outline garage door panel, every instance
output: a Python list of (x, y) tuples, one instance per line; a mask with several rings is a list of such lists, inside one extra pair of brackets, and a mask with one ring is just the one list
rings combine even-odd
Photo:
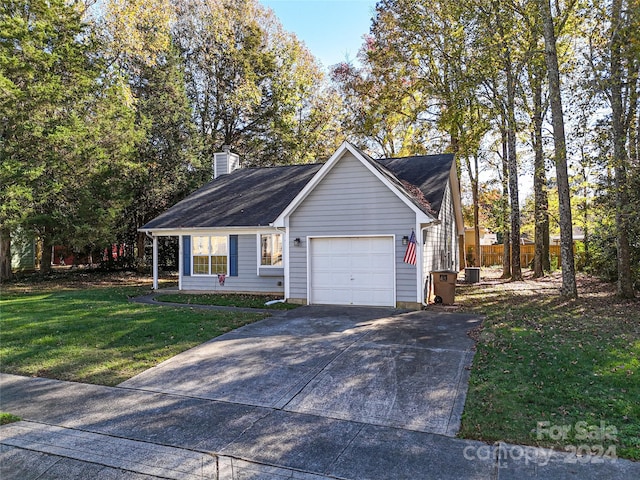
[(359, 256), (355, 256), (350, 259), (349, 263), (352, 270), (365, 270), (365, 271), (369, 270), (372, 265), (374, 259), (368, 256), (360, 255)]
[(350, 275), (331, 273), (333, 272), (316, 272), (315, 280), (315, 285), (326, 290), (329, 289), (329, 290), (336, 287), (343, 287), (348, 286), (352, 283)]
[(310, 303), (323, 304), (341, 304), (395, 306), (395, 277), (394, 273), (395, 255), (393, 237), (385, 237), (363, 237), (317, 238), (310, 239), (309, 260), (310, 272)]
[[(370, 244), (369, 249), (370, 247), (370, 252), (376, 254), (382, 254), (387, 253), (389, 252), (389, 248), (391, 245), (391, 250), (393, 246), (392, 244), (390, 245), (386, 242), (376, 241), (372, 241)], [(376, 239), (374, 240), (378, 240), (380, 239)]]
[(344, 305), (349, 304), (350, 300), (350, 293), (346, 289), (324, 288), (319, 288), (314, 291), (314, 303), (319, 304), (333, 304)]
[(367, 261), (367, 265), (371, 268), (377, 270), (381, 270), (386, 271), (393, 274), (393, 269), (394, 267), (393, 262), (386, 258), (381, 255), (372, 255)]

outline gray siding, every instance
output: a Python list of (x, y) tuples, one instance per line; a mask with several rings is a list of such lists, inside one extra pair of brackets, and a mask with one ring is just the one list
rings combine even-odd
[(456, 231), (454, 208), (449, 182), (445, 190), (439, 217), (440, 224), (435, 226), (430, 227), (425, 230), (425, 242), (423, 247), (425, 279), (428, 279), (430, 272), (440, 270), (458, 270), (459, 266), (459, 251), (458, 244), (459, 240)]
[(225, 292), (248, 292), (284, 294), (284, 275), (281, 269), (281, 275), (257, 276), (257, 238), (255, 234), (238, 235), (238, 276), (226, 276), (225, 286), (220, 286), (216, 276), (208, 276), (194, 275), (182, 277), (182, 290), (201, 290)]
[[(395, 195), (389, 189), (352, 155), (347, 153), (333, 168), (294, 212), (289, 219), (290, 298), (307, 300), (307, 236), (321, 236), (396, 235), (395, 253), (396, 257), (396, 301), (416, 302), (416, 266), (405, 264), (403, 260), (406, 247), (402, 245), (402, 237), (410, 235), (416, 223), (415, 213)], [(302, 241), (299, 247), (293, 246), (293, 241), (297, 236)], [(390, 271), (390, 282), (393, 275)]]

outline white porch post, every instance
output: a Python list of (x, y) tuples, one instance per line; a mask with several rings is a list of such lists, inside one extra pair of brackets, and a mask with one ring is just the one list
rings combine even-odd
[(153, 289), (156, 290), (158, 289), (158, 241), (157, 236), (152, 236), (153, 244)]
[(178, 272), (179, 276), (178, 285), (178, 289), (182, 291), (182, 284), (184, 267), (183, 262), (183, 250), (184, 246), (183, 239), (183, 235), (179, 235), (179, 251), (178, 268), (179, 266)]

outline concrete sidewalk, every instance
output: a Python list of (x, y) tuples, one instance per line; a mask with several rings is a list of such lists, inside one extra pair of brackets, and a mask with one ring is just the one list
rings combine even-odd
[(193, 479), (209, 478), (232, 479), (292, 479), (311, 480), (327, 478), (352, 479), (567, 479), (640, 479), (640, 464), (623, 460), (610, 461), (597, 458), (577, 458), (558, 452), (504, 444), (492, 445), (439, 435), (258, 407), (173, 395), (2, 374), (0, 378), (2, 408), (28, 420), (0, 427), (0, 479), (84, 478), (145, 479), (160, 478)]

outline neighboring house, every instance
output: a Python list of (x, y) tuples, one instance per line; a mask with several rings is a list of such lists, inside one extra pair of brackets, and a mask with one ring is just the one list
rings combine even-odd
[(19, 232), (15, 235), (12, 235), (11, 240), (11, 266), (13, 271), (32, 271), (36, 269), (36, 240), (31, 236), (24, 235)]
[[(573, 226), (572, 231), (572, 237), (574, 242), (579, 241), (584, 243), (585, 236), (583, 228), (575, 226)], [(560, 234), (550, 236), (550, 245), (560, 245)]]
[[(157, 238), (163, 236), (179, 236), (179, 289), (193, 291), (271, 293), (283, 296), (287, 301), (308, 304), (371, 305), (419, 308), (424, 302), (430, 271), (445, 269), (459, 269), (460, 247), (464, 233), (458, 180), (453, 154), (374, 160), (346, 141), (326, 163), (258, 168), (239, 168), (239, 157), (227, 150), (214, 156), (215, 179), (139, 229), (152, 237), (154, 245), (154, 289), (158, 286), (157, 261)], [(407, 247), (417, 245), (414, 264), (404, 262)], [(418, 241), (411, 245), (412, 232)]]
[[(480, 245), (492, 245), (497, 243), (497, 234), (492, 232), (488, 229), (484, 227), (479, 227), (480, 239)], [(472, 227), (465, 227), (465, 248), (474, 247), (475, 245), (475, 229)]]

